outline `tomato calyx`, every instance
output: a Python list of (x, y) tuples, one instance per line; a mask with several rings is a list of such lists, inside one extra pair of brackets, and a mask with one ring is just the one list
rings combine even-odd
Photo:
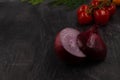
[(92, 15), (93, 7), (89, 5), (89, 9), (85, 10), (87, 11), (85, 12), (89, 14)]
[(109, 0), (94, 0), (89, 4), (95, 9), (100, 9), (104, 7), (109, 7), (111, 5), (111, 1)]

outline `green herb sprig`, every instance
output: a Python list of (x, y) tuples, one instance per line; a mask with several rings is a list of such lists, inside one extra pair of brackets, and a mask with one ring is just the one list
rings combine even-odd
[(50, 3), (51, 4), (54, 6), (57, 6), (64, 5), (70, 8), (75, 8), (79, 6), (81, 6), (79, 5), (85, 3), (85, 0), (55, 0)]
[[(54, 0), (49, 3), (49, 4), (53, 6), (57, 6), (64, 5), (70, 8), (75, 8), (79, 6), (80, 4), (85, 3), (86, 0)], [(46, 0), (22, 0), (20, 1), (29, 3), (33, 5), (37, 5), (45, 1)]]
[(40, 4), (45, 0), (21, 0), (22, 2), (26, 2), (32, 4), (32, 5), (36, 5)]

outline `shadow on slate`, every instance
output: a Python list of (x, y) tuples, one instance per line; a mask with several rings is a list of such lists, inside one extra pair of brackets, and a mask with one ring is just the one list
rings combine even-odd
[(107, 59), (103, 62), (99, 64), (97, 64), (91, 65), (91, 64), (79, 66), (70, 66), (66, 65), (57, 58), (54, 51), (54, 39), (57, 33), (57, 32), (66, 27), (71, 27), (79, 29), (80, 31), (84, 30), (90, 26), (92, 25), (89, 25), (86, 27), (81, 26), (77, 27), (78, 25), (77, 26), (76, 13), (75, 15), (76, 10), (70, 11), (66, 11), (63, 6), (55, 8), (49, 7), (47, 5), (43, 4), (34, 7), (28, 4), (24, 4), (17, 2), (18, 3), (12, 2), (6, 2), (4, 3), (0, 3), (0, 80), (107, 80), (120, 80), (120, 73), (119, 69), (120, 65), (120, 53), (119, 55), (120, 49), (119, 50), (120, 44), (120, 22), (119, 24), (120, 18), (120, 10), (119, 6), (117, 11), (110, 21), (107, 26), (101, 28), (100, 31), (101, 34), (108, 47), (108, 52)]

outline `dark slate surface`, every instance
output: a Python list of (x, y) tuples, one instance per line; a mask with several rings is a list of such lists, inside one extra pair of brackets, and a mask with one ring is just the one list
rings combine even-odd
[(34, 7), (28, 4), (23, 4), (17, 1), (16, 2), (12, 1), (14, 2), (1, 2), (0, 5), (0, 80), (120, 80), (120, 27), (120, 7), (117, 8), (117, 11), (113, 17), (112, 17), (107, 26), (101, 28), (100, 31), (102, 37), (106, 43), (108, 48), (108, 53), (107, 57), (105, 61), (101, 63), (92, 65), (92, 64), (87, 65), (75, 66), (70, 66), (66, 65), (59, 60), (56, 56), (53, 47), (54, 39), (57, 32), (64, 28), (69, 26), (70, 27), (77, 28), (81, 31), (89, 27), (85, 27), (77, 25), (76, 17), (75, 12), (77, 10), (68, 10), (63, 7), (59, 7), (55, 8), (49, 6), (44, 3), (40, 5)]

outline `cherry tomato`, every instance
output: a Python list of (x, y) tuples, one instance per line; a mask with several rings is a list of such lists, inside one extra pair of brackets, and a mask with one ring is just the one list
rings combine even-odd
[(100, 0), (93, 0), (90, 2), (98, 1)]
[(92, 16), (86, 12), (82, 11), (84, 12), (81, 12), (78, 16), (78, 22), (81, 24), (88, 24), (92, 22)]
[(113, 15), (115, 13), (116, 9), (116, 5), (112, 4), (108, 7), (107, 8), (108, 12), (109, 10), (110, 15)]
[(84, 4), (82, 5), (78, 8), (77, 13), (78, 15), (82, 12), (84, 11), (85, 12), (89, 9), (88, 5)]
[(91, 5), (95, 8), (97, 8), (99, 4), (99, 0), (91, 0), (93, 1), (89, 4)]
[(94, 14), (94, 19), (96, 23), (97, 24), (104, 25), (108, 23), (110, 15), (108, 10), (103, 9), (99, 9), (95, 11)]

